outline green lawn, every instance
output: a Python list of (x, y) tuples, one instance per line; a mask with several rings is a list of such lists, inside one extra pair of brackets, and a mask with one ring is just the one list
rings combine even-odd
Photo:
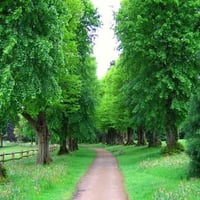
[[(80, 147), (79, 151), (62, 156), (57, 156), (55, 151), (52, 154), (53, 161), (50, 165), (42, 166), (35, 166), (35, 156), (30, 158), (24, 158), (18, 161), (11, 161), (4, 164), (8, 174), (8, 182), (0, 185), (0, 199), (5, 200), (71, 200), (72, 196), (75, 191), (76, 185), (80, 178), (87, 170), (95, 155), (94, 151)], [(13, 148), (16, 150), (17, 147)]]
[(14, 144), (16, 143), (6, 144), (8, 143), (4, 144), (3, 148), (0, 148), (0, 154), (5, 153), (17, 152), (29, 150), (34, 149), (38, 148), (37, 147), (36, 145), (24, 144), (16, 144), (18, 143)]
[(189, 158), (184, 153), (176, 155), (170, 156), (162, 156), (160, 153), (160, 148), (135, 147), (133, 146), (111, 146), (106, 148), (111, 151), (116, 156), (119, 163), (120, 168), (125, 178), (126, 189), (128, 193), (131, 200), (198, 200), (200, 196), (200, 179), (188, 179), (187, 172), (189, 162)]
[[(101, 147), (110, 150), (117, 158), (121, 170), (123, 174), (127, 191), (131, 200), (198, 200), (200, 195), (200, 179), (187, 179), (187, 173), (189, 158), (184, 153), (171, 156), (162, 156), (160, 153), (160, 148), (153, 148), (129, 146), (115, 146), (95, 145), (95, 147)], [(50, 165), (44, 166), (35, 166), (35, 157), (27, 158), (17, 161), (11, 161), (4, 164), (8, 173), (8, 182), (0, 185), (0, 199), (7, 200), (71, 200), (77, 184), (81, 177), (87, 170), (95, 155), (94, 151), (81, 147), (79, 151), (70, 154), (66, 156), (57, 156), (55, 151), (52, 154), (53, 161)], [(18, 151), (18, 148), (25, 150), (30, 147), (6, 147), (7, 150), (13, 148)]]

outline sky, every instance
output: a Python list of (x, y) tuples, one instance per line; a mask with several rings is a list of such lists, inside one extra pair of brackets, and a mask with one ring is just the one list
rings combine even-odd
[(113, 12), (118, 10), (120, 6), (120, 0), (91, 0), (101, 16), (101, 20), (103, 24), (98, 30), (97, 34), (98, 34), (97, 38), (95, 39), (94, 54), (95, 58), (96, 56), (97, 66), (97, 77), (100, 79), (106, 74), (107, 70), (110, 66), (110, 62), (117, 59), (119, 54), (116, 49), (117, 47), (117, 41), (115, 37), (114, 32), (112, 29), (114, 23)]

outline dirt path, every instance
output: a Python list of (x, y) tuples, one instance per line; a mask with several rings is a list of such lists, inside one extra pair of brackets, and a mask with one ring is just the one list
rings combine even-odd
[(82, 178), (79, 184), (78, 183), (77, 191), (73, 199), (74, 200), (128, 200), (128, 197), (125, 191), (123, 182), (123, 178), (120, 172), (119, 171), (117, 163), (115, 157), (109, 152), (103, 149), (100, 149), (96, 148), (97, 155), (94, 161), (86, 175)]

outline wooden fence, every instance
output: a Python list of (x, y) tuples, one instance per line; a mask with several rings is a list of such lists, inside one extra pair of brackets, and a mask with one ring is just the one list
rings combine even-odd
[[(0, 163), (3, 163), (9, 161), (23, 159), (21, 158), (33, 156), (37, 154), (38, 150), (39, 149), (33, 149), (31, 150), (20, 151), (18, 152), (4, 153), (0, 154)], [(57, 148), (57, 146), (55, 145), (53, 145), (48, 148), (50, 148), (50, 152), (52, 152), (56, 150)]]

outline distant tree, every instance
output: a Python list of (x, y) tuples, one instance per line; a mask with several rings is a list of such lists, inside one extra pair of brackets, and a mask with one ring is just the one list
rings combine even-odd
[[(111, 144), (112, 143), (124, 143), (123, 138), (124, 134), (122, 133), (126, 132), (129, 126), (127, 120), (127, 114), (125, 104), (126, 104), (124, 100), (123, 90), (124, 75), (120, 67), (116, 64), (111, 67), (104, 78), (100, 81), (101, 90), (99, 104), (97, 107), (97, 117), (99, 121), (99, 130), (103, 133), (107, 132), (107, 134), (105, 135), (107, 139), (107, 143)], [(130, 136), (129, 139), (131, 138)]]
[(25, 119), (21, 116), (20, 115), (20, 120), (16, 124), (14, 129), (14, 133), (16, 136), (18, 141), (27, 142), (31, 142), (32, 145), (35, 141), (36, 143), (36, 135), (34, 130), (30, 125), (26, 119)]
[(3, 140), (7, 140), (11, 142), (16, 142), (16, 136), (14, 134), (14, 125), (19, 119), (19, 118), (13, 110), (3, 106), (1, 107), (0, 118), (0, 147), (3, 147)]

